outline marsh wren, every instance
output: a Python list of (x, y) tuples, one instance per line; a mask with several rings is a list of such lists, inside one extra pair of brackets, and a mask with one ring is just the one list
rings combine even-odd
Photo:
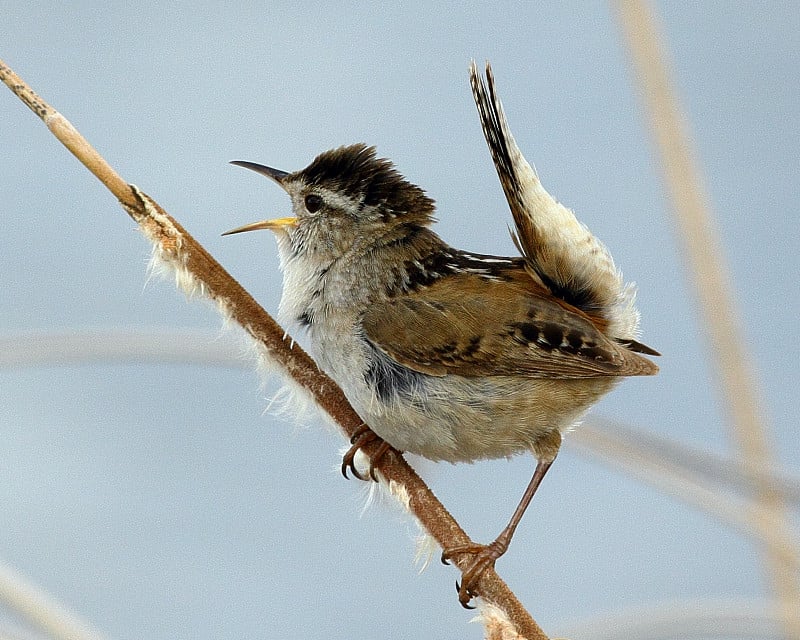
[[(271, 178), (290, 195), (294, 216), (253, 223), (227, 233), (269, 229), (276, 235), (284, 281), (279, 317), (283, 322), (306, 328), (319, 366), (335, 380), (370, 431), (362, 432), (398, 450), (452, 463), (504, 457), (530, 450), (538, 461), (533, 477), (508, 525), (492, 543), (444, 549), (443, 561), (462, 553), (474, 556), (459, 585), (459, 600), (465, 607), (478, 592), (481, 573), (505, 552), (527, 506), (559, 451), (562, 433), (623, 376), (655, 375), (659, 368), (640, 354), (659, 355), (636, 340), (639, 320), (632, 285), (626, 285), (607, 250), (573, 214), (547, 194), (511, 135), (488, 63), (484, 81), (473, 62), (470, 68), (471, 86), (486, 139), (514, 219), (513, 240), (521, 255), (510, 257), (477, 254), (453, 248), (432, 231), (434, 203), (421, 188), (405, 180), (389, 160), (377, 158), (374, 148), (358, 144), (321, 153), (307, 168), (291, 173), (248, 162), (233, 162)], [(365, 439), (357, 438), (342, 467), (355, 469), (352, 456)]]

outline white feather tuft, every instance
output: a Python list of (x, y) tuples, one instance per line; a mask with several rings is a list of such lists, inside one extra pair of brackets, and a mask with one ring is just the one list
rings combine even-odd
[(430, 564), (435, 555), (439, 552), (440, 548), (437, 542), (422, 526), (418, 521), (419, 528), (419, 532), (415, 542), (415, 551), (414, 564), (419, 567), (419, 574), (423, 573)]
[(488, 640), (524, 640), (524, 636), (518, 633), (515, 627), (504, 611), (496, 606), (479, 598), (477, 600), (478, 614), (470, 622), (479, 622), (483, 624), (485, 632), (485, 638)]

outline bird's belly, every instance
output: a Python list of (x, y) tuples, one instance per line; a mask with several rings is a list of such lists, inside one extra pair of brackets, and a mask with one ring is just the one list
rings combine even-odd
[(433, 460), (456, 462), (505, 457), (529, 450), (539, 457), (555, 455), (556, 451), (545, 450), (553, 444), (552, 435), (573, 425), (590, 405), (612, 388), (613, 378), (597, 378), (572, 380), (535, 379), (512, 376), (465, 377), (453, 375), (439, 377), (422, 374), (385, 359), (376, 367), (374, 357), (363, 349), (355, 348), (337, 363), (325, 362), (328, 372), (339, 384), (358, 414), (374, 432), (398, 450), (411, 452)]

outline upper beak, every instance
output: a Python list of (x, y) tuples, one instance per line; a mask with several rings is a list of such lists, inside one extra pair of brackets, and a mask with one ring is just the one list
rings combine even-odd
[[(274, 219), (261, 221), (245, 225), (223, 233), (222, 235), (229, 235), (243, 232), (266, 229), (273, 230), (280, 230), (289, 227), (293, 227), (297, 225), (297, 218), (293, 217), (285, 217)], [(278, 185), (283, 186), (282, 181), (288, 174), (287, 172), (251, 162), (243, 161), (232, 161), (231, 164), (250, 169), (267, 177), (275, 181)]]
[(287, 172), (255, 163), (246, 161), (231, 161), (230, 164), (243, 167), (252, 170), (265, 176), (273, 180), (282, 186), (282, 181), (288, 174)]

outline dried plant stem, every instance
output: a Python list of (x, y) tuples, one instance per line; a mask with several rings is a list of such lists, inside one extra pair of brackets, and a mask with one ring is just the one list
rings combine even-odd
[(639, 480), (672, 495), (735, 528), (766, 546), (789, 570), (800, 571), (800, 560), (794, 547), (792, 538), (779, 526), (775, 526), (772, 512), (756, 501), (734, 499), (724, 492), (709, 488), (709, 477), (699, 471), (693, 471), (680, 464), (655, 446), (634, 442), (622, 442), (615, 432), (613, 423), (594, 420), (581, 425), (580, 436), (569, 439), (571, 444), (611, 461), (615, 468), (621, 468)]
[[(260, 345), (273, 364), (312, 395), (318, 405), (334, 419), (349, 437), (362, 423), (335, 383), (317, 368), (313, 360), (288, 337), (280, 326), (258, 304), (185, 229), (148, 196), (122, 179), (64, 117), (35, 94), (25, 82), (0, 60), (0, 79), (41, 118), (56, 138), (109, 189), (152, 241), (161, 259), (172, 265), (185, 284), (217, 302), (223, 312), (246, 330)], [(376, 466), (388, 483), (407, 495), (409, 508), (427, 532), (444, 548), (469, 544), (470, 539), (422, 480), (399, 455), (385, 455)], [(487, 570), (478, 585), (483, 599), (503, 612), (512, 623), (518, 635), (529, 640), (548, 640), (546, 635), (494, 570)], [(369, 456), (377, 449), (378, 443), (369, 443), (364, 449)], [(454, 559), (462, 570), (469, 561), (468, 556)]]
[[(11, 567), (0, 562), (0, 601), (7, 603), (9, 607), (21, 614), (32, 624), (46, 633), (52, 638), (59, 640), (105, 640), (104, 636), (79, 617), (53, 598), (39, 587), (33, 584)], [(2, 630), (0, 630), (0, 638), (4, 638)]]
[[(704, 325), (712, 344), (719, 377), (730, 417), (732, 434), (739, 448), (741, 465), (750, 478), (764, 518), (763, 526), (771, 528), (775, 535), (790, 541), (792, 537), (784, 501), (758, 470), (773, 468), (773, 459), (768, 444), (767, 431), (743, 338), (716, 230), (713, 225), (707, 195), (704, 190), (683, 115), (673, 88), (652, 12), (644, 0), (618, 0), (617, 8), (647, 107), (679, 228), (694, 277), (694, 283), (704, 317)], [(783, 626), (787, 638), (800, 639), (800, 589), (795, 568), (785, 562), (786, 553), (797, 556), (796, 544), (782, 553), (767, 545), (765, 552), (767, 571), (783, 611)]]

